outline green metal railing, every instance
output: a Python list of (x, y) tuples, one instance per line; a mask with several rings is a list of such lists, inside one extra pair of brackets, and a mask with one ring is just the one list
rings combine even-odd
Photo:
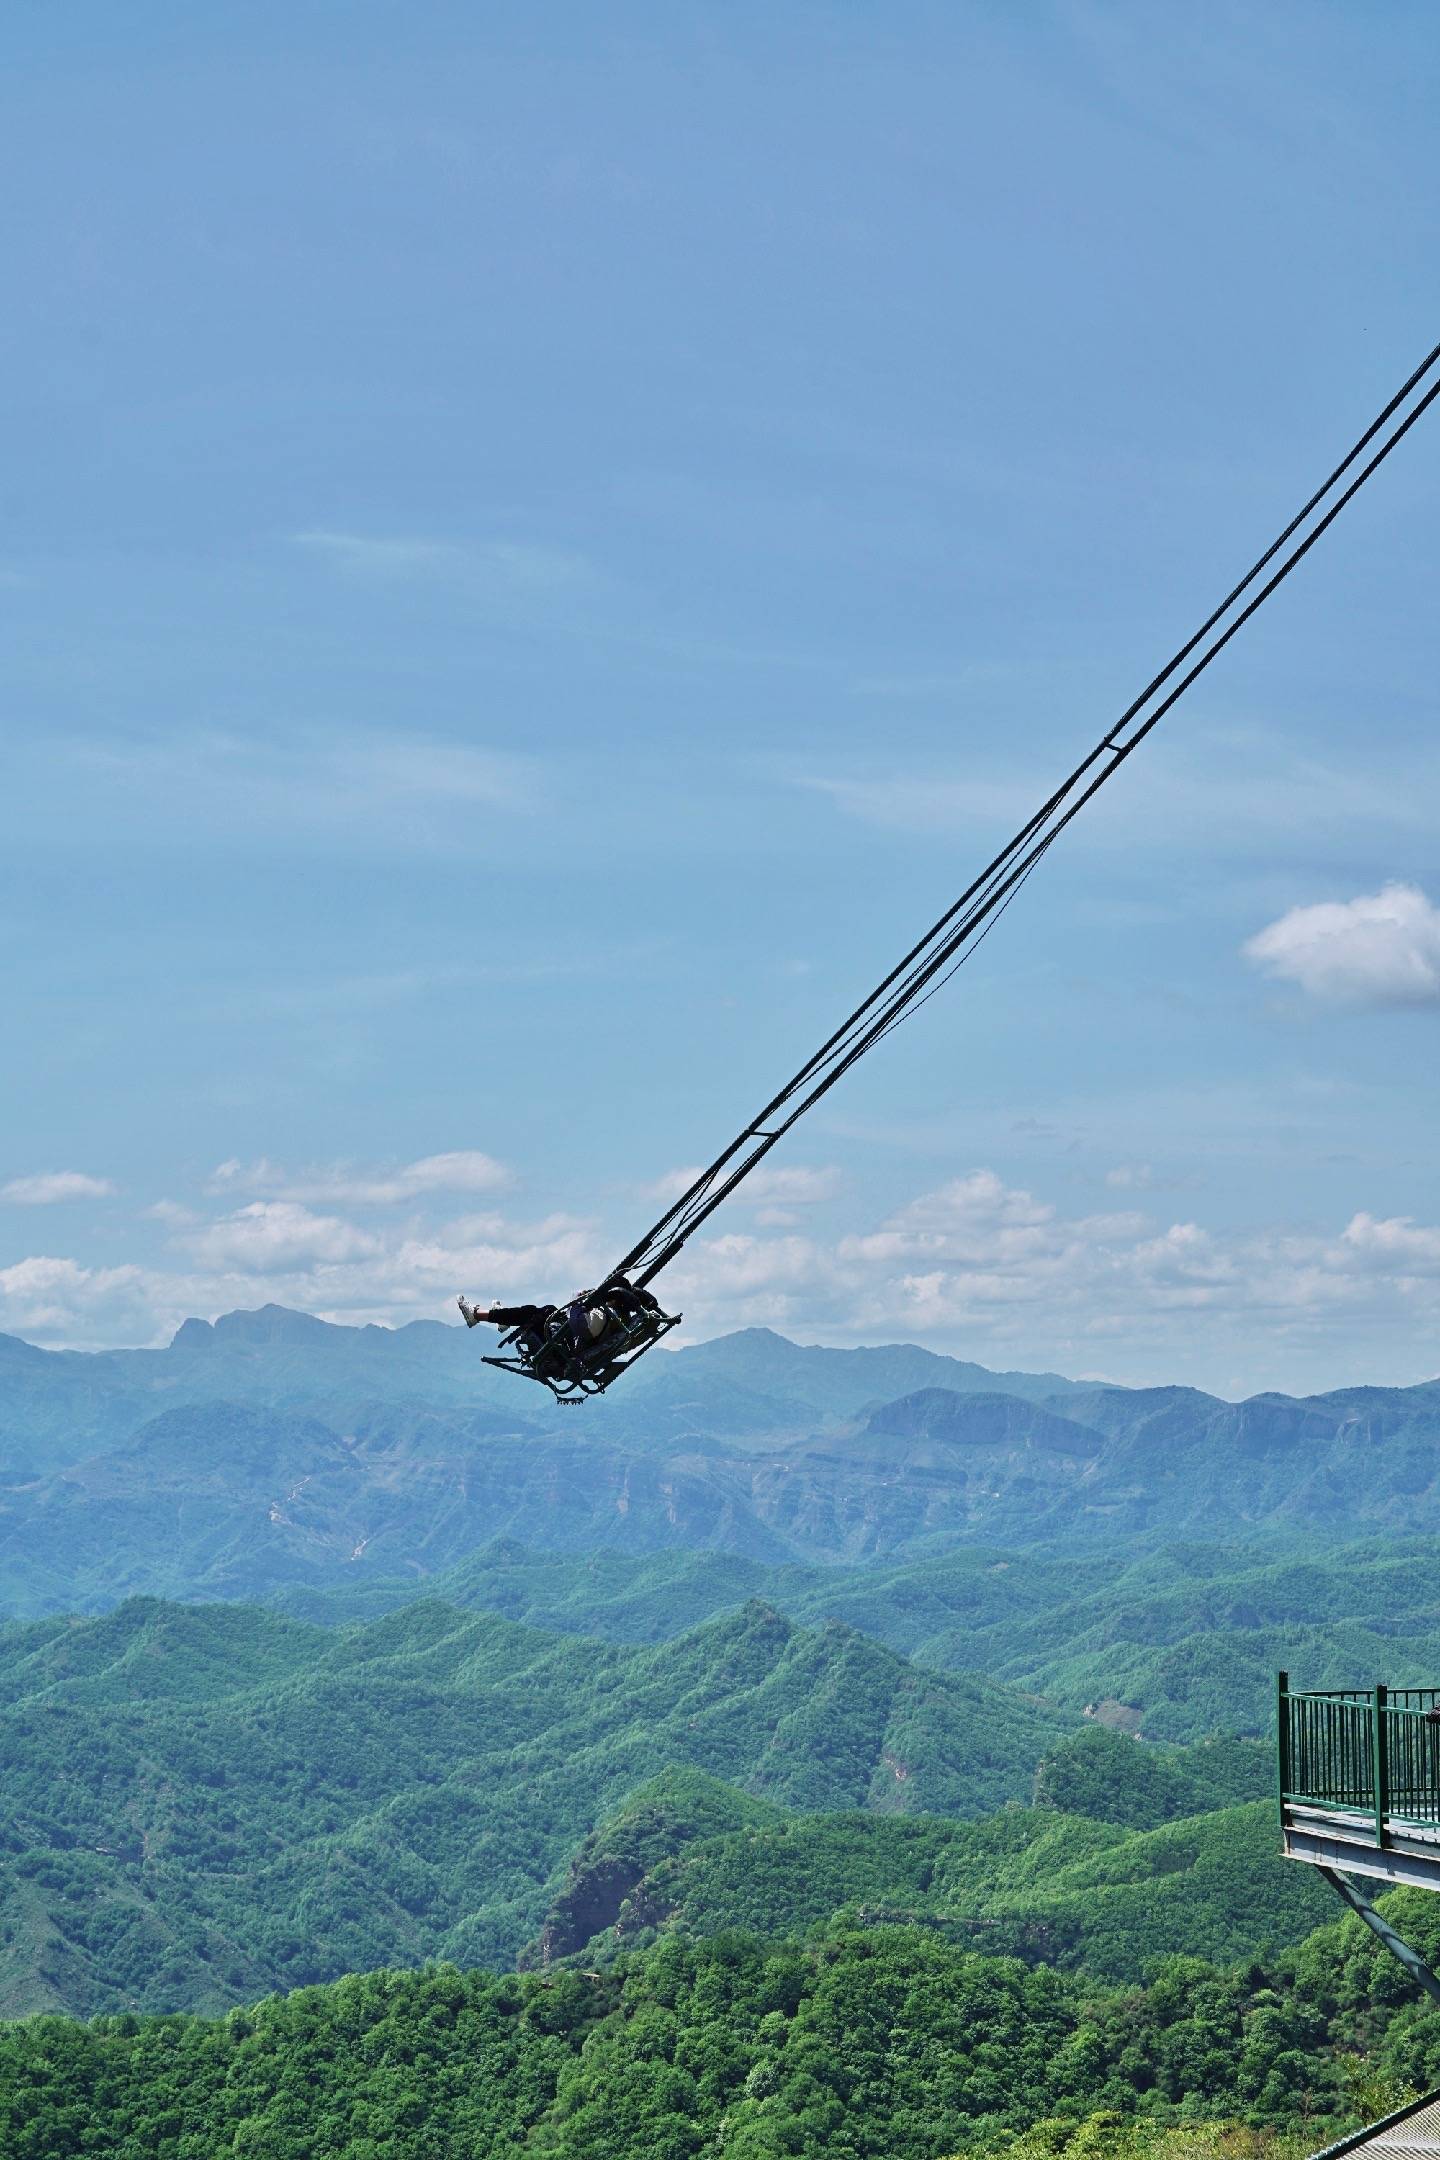
[(1284, 1672), (1278, 1675), (1277, 1725), (1279, 1798), (1282, 1812), (1294, 1805), (1371, 1818), (1374, 1844), (1384, 1846), (1395, 1826), (1440, 1824), (1440, 1688), (1390, 1689), (1380, 1683), (1372, 1688), (1293, 1692)]

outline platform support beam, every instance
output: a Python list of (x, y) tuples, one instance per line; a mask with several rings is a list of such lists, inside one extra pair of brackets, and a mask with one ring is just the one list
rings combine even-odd
[(1365, 1924), (1414, 1981), (1436, 2001), (1440, 2003), (1440, 1980), (1414, 1949), (1410, 1947), (1349, 1880), (1332, 1868), (1323, 1865), (1318, 1869), (1343, 1901)]

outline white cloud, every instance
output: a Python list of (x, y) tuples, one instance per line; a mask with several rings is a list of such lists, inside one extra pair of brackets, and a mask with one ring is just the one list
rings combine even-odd
[(218, 1222), (184, 1235), (184, 1244), (202, 1264), (257, 1274), (292, 1270), (315, 1264), (352, 1261), (377, 1255), (383, 1250), (380, 1239), (337, 1217), (317, 1214), (291, 1201), (255, 1201)]
[(0, 1200), (20, 1205), (47, 1205), (79, 1199), (111, 1197), (117, 1189), (111, 1181), (75, 1171), (63, 1171), (14, 1178), (0, 1187)]
[[(1268, 1228), (1224, 1234), (1189, 1221), (1165, 1222), (1135, 1211), (1072, 1216), (980, 1170), (912, 1201), (876, 1226), (830, 1245), (809, 1237), (731, 1237), (697, 1241), (667, 1277), (683, 1295), (688, 1318), (704, 1331), (764, 1323), (832, 1341), (918, 1339), (984, 1362), (1090, 1370), (1100, 1341), (1111, 1365), (1123, 1354), (1137, 1379), (1193, 1378), (1214, 1386), (1216, 1372), (1247, 1364), (1254, 1387), (1335, 1384), (1364, 1375), (1357, 1342), (1382, 1342), (1391, 1361), (1398, 1351), (1415, 1378), (1440, 1361), (1429, 1348), (1440, 1331), (1440, 1228), (1359, 1213), (1337, 1233)], [(1323, 1359), (1323, 1380), (1306, 1378)]]
[(1380, 891), (1345, 902), (1296, 907), (1250, 939), (1243, 948), (1245, 956), (1276, 978), (1297, 983), (1306, 993), (1321, 998), (1378, 1006), (1420, 1006), (1440, 1002), (1440, 912), (1416, 886), (1391, 882)]
[(680, 1198), (700, 1175), (703, 1166), (691, 1165), (677, 1168), (665, 1173), (657, 1179), (641, 1188), (643, 1198), (668, 1206)]
[(94, 1269), (69, 1258), (34, 1254), (0, 1270), (0, 1330), (43, 1344), (52, 1342), (75, 1345), (146, 1341), (154, 1337), (157, 1290), (164, 1290), (147, 1272), (134, 1265)]
[[(1074, 1212), (981, 1168), (924, 1193), (839, 1240), (787, 1210), (764, 1209), (690, 1245), (656, 1287), (687, 1318), (687, 1339), (757, 1323), (829, 1342), (920, 1340), (988, 1364), (1087, 1372), (1102, 1366), (1129, 1379), (1300, 1388), (1362, 1378), (1419, 1377), (1440, 1362), (1440, 1227), (1415, 1218), (1360, 1211), (1330, 1228), (1221, 1229), (1136, 1209)], [(208, 1223), (165, 1210), (173, 1267), (91, 1267), (78, 1257), (32, 1256), (0, 1271), (0, 1329), (49, 1344), (163, 1341), (181, 1320), (274, 1301), (339, 1321), (399, 1324), (414, 1317), (452, 1318), (457, 1291), (482, 1299), (563, 1298), (598, 1277), (615, 1256), (615, 1242), (595, 1220), (563, 1213), (521, 1221), (488, 1204), (434, 1220), (424, 1204), (458, 1188), (451, 1160), (442, 1155), (354, 1184), (386, 1192), (409, 1179), (407, 1211), (363, 1223), (277, 1190), (274, 1166), (222, 1166), (227, 1212)], [(259, 1170), (273, 1189), (252, 1198), (248, 1182)]]
[(1009, 1188), (991, 1171), (975, 1171), (911, 1202), (875, 1231), (841, 1241), (840, 1256), (880, 1265), (937, 1258), (967, 1263), (982, 1257), (989, 1263), (1012, 1262), (1045, 1251), (1055, 1240), (1055, 1210), (1021, 1189)]
[(1417, 1226), (1409, 1216), (1379, 1220), (1364, 1212), (1355, 1214), (1342, 1236), (1346, 1249), (1368, 1265), (1406, 1277), (1440, 1275), (1440, 1229)]
[(468, 1196), (500, 1190), (512, 1181), (509, 1171), (492, 1157), (478, 1150), (456, 1150), (425, 1157), (391, 1171), (360, 1171), (343, 1164), (290, 1174), (264, 1159), (248, 1166), (233, 1158), (217, 1166), (208, 1184), (212, 1192), (251, 1191), (272, 1199), (333, 1205), (388, 1206), (416, 1200), (424, 1196)]
[(425, 1232), (407, 1226), (383, 1237), (287, 1202), (254, 1202), (203, 1228), (177, 1226), (172, 1248), (186, 1259), (172, 1268), (91, 1268), (72, 1257), (33, 1256), (0, 1271), (0, 1329), (46, 1345), (82, 1347), (167, 1341), (182, 1320), (275, 1302), (343, 1323), (399, 1325), (418, 1317), (455, 1320), (455, 1296), (461, 1289), (483, 1299), (566, 1296), (598, 1278), (615, 1254), (591, 1220), (558, 1214), (536, 1221), (512, 1222), (495, 1213), (468, 1215)]

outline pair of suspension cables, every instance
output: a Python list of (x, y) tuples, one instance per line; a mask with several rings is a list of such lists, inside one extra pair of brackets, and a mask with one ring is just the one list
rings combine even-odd
[(939, 990), (974, 952), (1062, 832), (1292, 572), (1440, 393), (1440, 349), (1438, 344), (1385, 406), (1323, 483), (1193, 635), (1182, 645), (1048, 799), (858, 1007), (635, 1245), (610, 1276), (648, 1284), (771, 1150), (853, 1065)]

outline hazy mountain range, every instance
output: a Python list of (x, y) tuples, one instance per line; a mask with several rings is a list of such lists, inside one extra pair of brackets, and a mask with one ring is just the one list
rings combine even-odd
[(102, 1606), (130, 1593), (267, 1598), (286, 1588), (437, 1574), (503, 1537), (546, 1551), (719, 1551), (765, 1564), (884, 1565), (986, 1542), (1007, 1548), (1138, 1549), (1159, 1540), (1353, 1535), (1364, 1528), (1440, 1534), (1440, 1383), (1227, 1403), (1194, 1390), (1085, 1386), (1054, 1375), (996, 1374), (907, 1345), (851, 1350), (802, 1348), (760, 1329), (650, 1359), (605, 1402), (560, 1411), (542, 1391), (484, 1366), (475, 1337), (435, 1323), (350, 1330), (275, 1307), (184, 1325), (167, 1350), (58, 1354), (0, 1337), (0, 1609), (20, 1614)]

